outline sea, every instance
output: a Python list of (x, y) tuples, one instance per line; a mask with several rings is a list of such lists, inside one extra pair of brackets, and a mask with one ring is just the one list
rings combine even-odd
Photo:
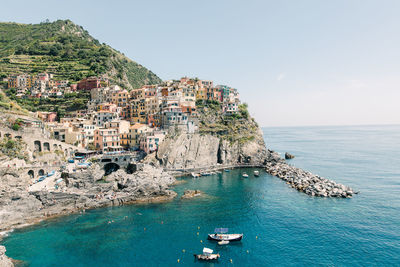
[[(263, 169), (259, 169), (261, 177), (254, 177), (252, 169), (237, 169), (197, 179), (186, 177), (183, 183), (172, 188), (180, 195), (170, 203), (136, 205), (90, 210), (83, 214), (78, 214), (45, 221), (37, 225), (14, 231), (0, 243), (6, 246), (8, 256), (22, 261), (25, 266), (165, 266), (400, 266), (400, 125), (388, 126), (283, 127), (263, 128), (264, 136), (268, 148), (281, 153), (289, 152), (296, 156), (289, 163), (296, 166), (349, 186), (361, 192), (350, 199), (312, 197), (291, 188), (283, 181), (266, 173)], [(243, 241), (221, 246), (207, 239), (207, 234), (220, 227), (229, 228), (229, 233), (244, 233)], [(193, 254), (202, 252), (204, 246), (221, 255), (219, 261), (212, 263), (195, 261)], [(205, 192), (206, 196), (193, 199), (180, 199), (185, 189), (197, 189)], [(249, 178), (242, 178), (242, 172), (248, 172)]]

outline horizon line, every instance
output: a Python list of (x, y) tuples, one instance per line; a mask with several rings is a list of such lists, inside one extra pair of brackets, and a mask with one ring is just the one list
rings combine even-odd
[(400, 123), (389, 123), (387, 124), (333, 124), (315, 125), (286, 125), (276, 126), (272, 125), (268, 126), (259, 126), (262, 128), (289, 128), (294, 127), (292, 128), (309, 127), (345, 127), (364, 126), (400, 126)]

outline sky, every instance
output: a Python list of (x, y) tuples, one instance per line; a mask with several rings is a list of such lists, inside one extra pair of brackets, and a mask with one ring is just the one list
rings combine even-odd
[(149, 0), (113, 1), (95, 0), (56, 0), (40, 1), (0, 0), (0, 22), (39, 23), (45, 20), (69, 19), (85, 28), (94, 37), (118, 50), (151, 70), (164, 80), (175, 79), (185, 76), (211, 80), (216, 84), (225, 84), (238, 89), (242, 101), (248, 103), (250, 112), (261, 126), (359, 125), (368, 124), (400, 124), (400, 0), (339, 0), (331, 1), (309, 0), (281, 0), (277, 1), (259, 0)]

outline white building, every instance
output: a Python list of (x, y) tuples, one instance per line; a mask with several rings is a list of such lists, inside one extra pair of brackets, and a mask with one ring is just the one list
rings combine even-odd
[(103, 111), (99, 111), (97, 112), (93, 112), (93, 124), (98, 127), (104, 127), (104, 124), (107, 122), (111, 122), (111, 121), (119, 119), (119, 115), (117, 112)]

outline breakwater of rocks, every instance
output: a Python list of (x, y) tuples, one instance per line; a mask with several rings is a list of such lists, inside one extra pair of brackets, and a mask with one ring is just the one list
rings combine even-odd
[(266, 163), (266, 172), (272, 175), (276, 176), (285, 181), (293, 188), (312, 196), (324, 197), (328, 197), (351, 198), (353, 195), (358, 193), (351, 188), (342, 184), (337, 183), (333, 181), (292, 166), (283, 161), (274, 161)]

